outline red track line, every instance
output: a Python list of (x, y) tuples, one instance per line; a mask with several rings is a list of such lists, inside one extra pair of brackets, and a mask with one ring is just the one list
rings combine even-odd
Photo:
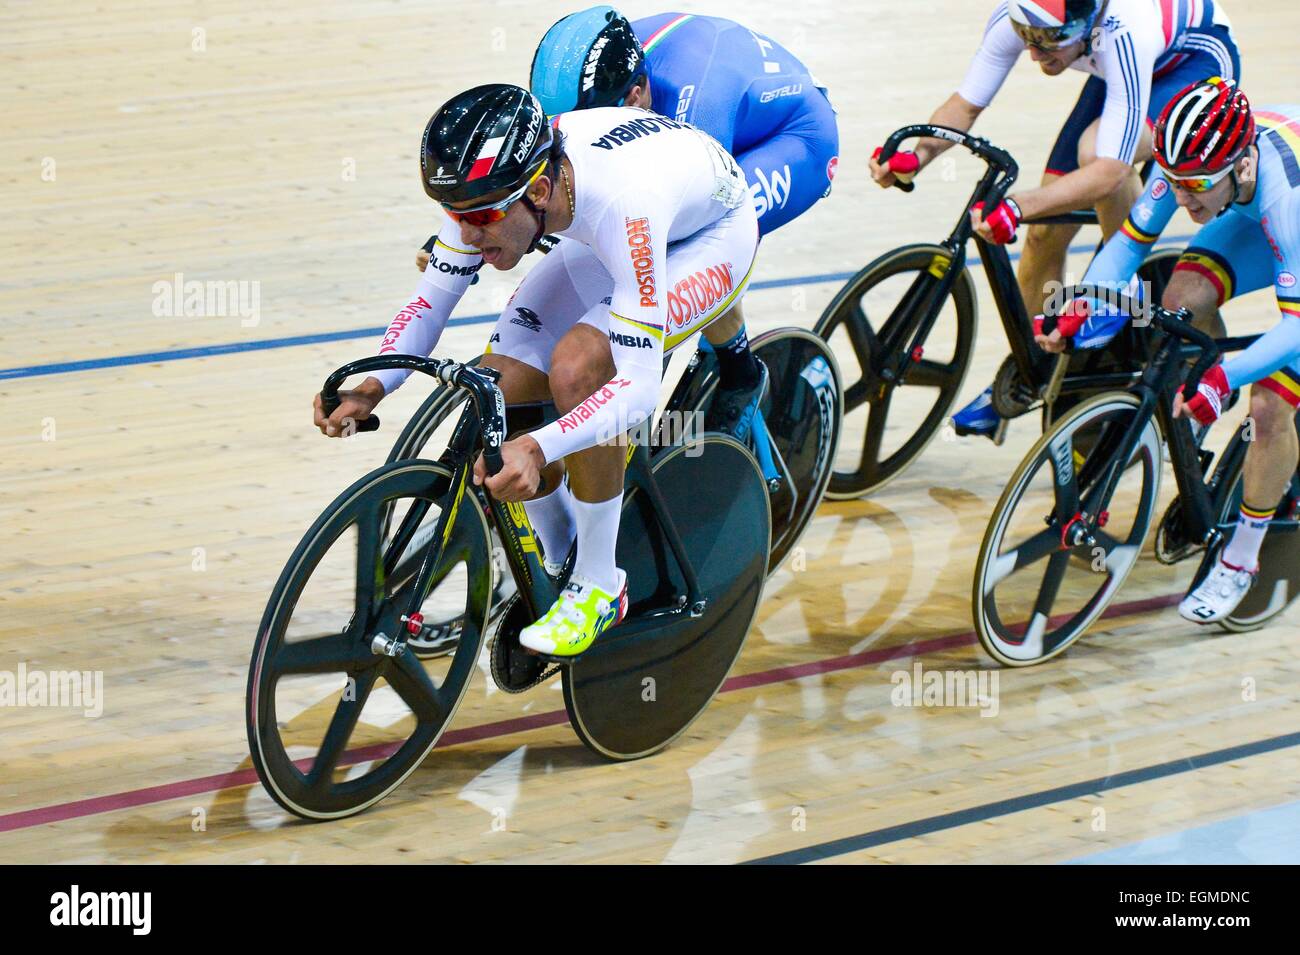
[[(6, 832), (258, 783), (256, 771), (250, 768), (0, 815), (0, 832)], [(975, 631), (966, 631), (916, 642), (735, 676), (725, 681), (720, 692), (726, 693), (928, 653), (953, 649), (975, 642)], [(569, 722), (566, 710), (557, 710), (444, 732), (436, 748), (483, 740)], [(1139, 614), (1175, 605), (1182, 596), (1177, 594), (1142, 599), (1111, 606), (1102, 614), (1103, 619)], [(338, 765), (343, 766), (388, 757), (402, 744), (386, 742), (346, 752)]]

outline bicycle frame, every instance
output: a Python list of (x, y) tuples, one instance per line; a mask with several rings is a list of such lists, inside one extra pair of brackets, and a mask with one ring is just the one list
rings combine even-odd
[[(1032, 324), (1005, 246), (991, 243), (973, 231), (967, 210), (980, 201), (989, 209), (998, 205), (1018, 177), (1018, 165), (1010, 154), (981, 137), (935, 124), (914, 124), (893, 132), (882, 148), (878, 161), (887, 162), (904, 140), (918, 137), (939, 138), (963, 147), (987, 165), (949, 236), (939, 244), (948, 251), (947, 262), (936, 261), (928, 273), (917, 278), (878, 332), (880, 367), (872, 369), (884, 382), (902, 382), (911, 363), (917, 360), (958, 273), (965, 267), (967, 240), (973, 240), (985, 271), (1013, 359), (1023, 380), (1040, 394), (1051, 380), (1054, 361), (1034, 345)], [(1134, 381), (1134, 374), (1087, 374), (1064, 377), (1057, 394), (1127, 387)], [(1097, 216), (1089, 209), (1025, 220), (1025, 224), (1097, 224)], [(909, 192), (914, 184), (894, 183)], [(939, 280), (937, 284), (926, 281), (926, 274)]]
[[(1190, 537), (1209, 547), (1215, 545), (1224, 534), (1216, 518), (1229, 487), (1206, 480), (1205, 469), (1211, 453), (1199, 451), (1188, 419), (1173, 417), (1173, 383), (1189, 359), (1196, 360), (1183, 385), (1184, 398), (1191, 398), (1202, 375), (1223, 353), (1245, 349), (1259, 336), (1212, 339), (1187, 324), (1188, 312), (1173, 313), (1155, 306), (1152, 324), (1166, 333), (1138, 382), (1127, 390), (1139, 399), (1138, 410), (1118, 439), (1104, 435), (1077, 476), (1078, 486), (1093, 486), (1085, 498), (1079, 501), (1080, 520), (1074, 534), (1084, 540), (1114, 494), (1121, 476), (1152, 416), (1157, 418), (1168, 445), (1173, 472), (1184, 505)], [(1088, 465), (1107, 469), (1103, 480), (1094, 482)], [(1097, 289), (1082, 285), (1071, 291), (1086, 296)], [(1236, 462), (1220, 461), (1216, 474)], [(1245, 453), (1242, 445), (1236, 453)]]
[[(437, 542), (426, 551), (413, 585), (410, 612), (402, 618), (419, 631), (419, 608), (433, 585), (448, 533), (467, 487), (472, 489), (505, 547), (506, 562), (533, 619), (537, 619), (558, 597), (558, 586), (545, 570), (539, 545), (522, 503), (500, 501), (488, 493), (486, 487), (472, 485), (471, 476), (475, 452), (482, 448), (491, 474), (501, 468), (500, 449), (506, 437), (505, 405), (493, 369), (472, 367), (449, 360), (408, 356), (379, 356), (350, 363), (333, 372), (322, 389), (322, 402), (328, 414), (338, 405), (337, 387), (349, 376), (389, 368), (404, 368), (433, 376), (446, 384), (468, 391), (470, 398), (440, 459), (453, 473), (447, 492), (453, 504), (442, 509), (432, 540)], [(643, 616), (687, 610), (698, 616), (705, 607), (696, 574), (651, 469), (649, 452), (644, 444), (635, 445), (627, 463), (627, 483), (643, 492), (686, 583), (686, 594), (666, 599), (664, 605), (641, 611)], [(427, 506), (411, 508), (393, 538), (390, 554), (400, 554), (427, 513)]]

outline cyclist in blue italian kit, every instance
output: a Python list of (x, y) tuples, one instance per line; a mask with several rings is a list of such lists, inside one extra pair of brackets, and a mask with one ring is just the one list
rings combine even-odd
[[(1244, 468), (1242, 504), (1236, 527), (1209, 576), (1179, 604), (1182, 616), (1204, 624), (1228, 617), (1245, 597), (1257, 574), (1260, 548), (1276, 506), (1288, 487), (1300, 454), (1293, 418), (1300, 403), (1300, 154), (1300, 104), (1251, 109), (1246, 97), (1231, 81), (1215, 77), (1184, 88), (1172, 98), (1156, 124), (1153, 153), (1159, 167), (1119, 231), (1108, 242), (1087, 271), (1083, 282), (1116, 289), (1125, 287), (1179, 205), (1202, 227), (1180, 258), (1161, 303), (1168, 308), (1188, 307), (1202, 326), (1227, 299), (1272, 286), (1280, 314), (1279, 323), (1246, 350), (1208, 371), (1191, 401), (1176, 397), (1175, 411), (1207, 426), (1219, 417), (1235, 390), (1251, 384), (1250, 411), (1256, 428)], [(1068, 303), (1052, 335), (1035, 337), (1047, 351), (1103, 347), (1129, 318), (1103, 302), (1081, 299)]]

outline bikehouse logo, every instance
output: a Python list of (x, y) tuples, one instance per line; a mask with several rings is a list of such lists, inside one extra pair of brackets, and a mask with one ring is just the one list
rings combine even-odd
[(69, 892), (56, 892), (51, 897), (50, 924), (56, 926), (131, 926), (133, 935), (148, 935), (151, 930), (151, 892), (82, 892), (77, 884), (73, 884)]
[(911, 671), (899, 670), (890, 675), (894, 686), (890, 694), (891, 704), (900, 707), (942, 707), (979, 708), (981, 718), (996, 717), (999, 711), (999, 674), (997, 670), (923, 670), (921, 662), (917, 661)]
[(103, 713), (103, 671), (52, 671), (28, 670), (25, 662), (20, 662), (16, 672), (0, 669), (0, 707), (43, 707), (81, 709), (86, 718), (97, 718)]
[(152, 312), (155, 317), (239, 317), (243, 328), (256, 327), (260, 322), (260, 281), (211, 281), (185, 280), (183, 273), (175, 273), (171, 281), (160, 280), (154, 283), (151, 289), (153, 293)]

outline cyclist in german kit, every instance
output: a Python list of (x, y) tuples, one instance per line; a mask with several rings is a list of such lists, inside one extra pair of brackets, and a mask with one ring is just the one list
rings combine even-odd
[[(550, 610), (520, 634), (524, 647), (562, 657), (579, 654), (626, 613), (626, 578), (614, 562), (627, 452), (619, 438), (651, 417), (658, 401), (664, 354), (734, 308), (751, 277), (759, 230), (741, 169), (716, 141), (695, 127), (638, 109), (607, 107), (547, 117), (536, 97), (519, 87), (497, 84), (476, 87), (448, 101), (427, 125), (420, 154), (423, 185), (457, 226), (441, 232), (417, 292), (390, 324), (379, 351), (426, 356), (434, 347), (456, 302), (484, 262), (504, 272), (515, 267), (547, 232), (562, 237), (557, 247), (528, 274), (496, 325), (482, 364), (497, 369), (507, 404), (554, 400), (561, 417), (547, 426), (504, 443), (504, 469), (490, 478), (479, 461), (475, 479), (500, 500), (523, 502), (542, 544), (548, 572), (558, 575), (576, 534), (577, 554), (568, 584)], [(403, 371), (385, 371), (365, 380), (327, 420), (317, 399), (316, 424), (328, 435), (339, 434), (345, 418), (362, 419), (406, 378)], [(536, 499), (540, 487), (559, 487), (567, 466), (572, 493), (573, 531), (546, 512), (558, 501), (555, 493)]]
[[(1001, 244), (1014, 240), (1020, 220), (1095, 206), (1104, 239), (1117, 231), (1142, 188), (1134, 165), (1151, 158), (1151, 126), (1170, 96), (1189, 83), (1213, 74), (1237, 80), (1241, 63), (1228, 19), (1217, 0), (1001, 0), (988, 21), (982, 42), (959, 89), (935, 112), (930, 122), (967, 131), (993, 99), (1016, 61), (1026, 49), (1045, 75), (1056, 76), (1071, 68), (1091, 74), (1058, 136), (1040, 186), (1012, 193), (993, 210), (971, 209), (972, 222), (983, 239)], [(1068, 247), (1079, 227), (1066, 225), (1030, 225), (1018, 271), (1018, 283), (1027, 309), (1040, 312), (1050, 283), (1062, 281)], [(936, 139), (921, 141), (914, 152), (899, 152), (884, 166), (871, 159), (871, 176), (884, 187), (898, 178), (908, 181), (952, 143)], [(988, 389), (953, 417), (957, 433), (993, 437), (999, 422)]]
[[(1280, 313), (1279, 323), (1245, 351), (1208, 371), (1190, 402), (1177, 397), (1174, 410), (1207, 426), (1217, 419), (1238, 389), (1251, 384), (1250, 408), (1256, 431), (1244, 464), (1243, 499), (1237, 525), (1210, 575), (1179, 604), (1182, 616), (1203, 624), (1229, 617), (1247, 593), (1258, 572), (1258, 554), (1277, 502), (1286, 491), (1300, 454), (1293, 418), (1300, 403), (1300, 122), (1300, 105), (1281, 105), (1252, 110), (1246, 96), (1230, 81), (1215, 76), (1180, 91), (1166, 107), (1156, 126), (1154, 152), (1161, 172), (1152, 176), (1121, 230), (1104, 247), (1085, 274), (1085, 284), (1124, 288), (1179, 205), (1202, 227), (1179, 259), (1162, 303), (1168, 309), (1189, 308), (1201, 324), (1230, 298), (1272, 286)], [(1067, 347), (1098, 348), (1110, 341), (1130, 318), (1101, 302), (1082, 298), (1068, 304), (1052, 335), (1035, 338), (1044, 349), (1057, 353)]]

